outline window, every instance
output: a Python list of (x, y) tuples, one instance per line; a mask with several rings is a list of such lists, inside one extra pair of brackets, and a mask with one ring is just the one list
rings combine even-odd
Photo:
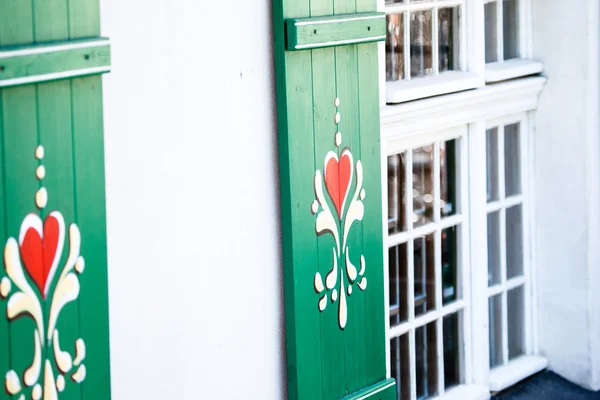
[(467, 206), (464, 202), (467, 186), (463, 172), (466, 159), (466, 129), (455, 129), (440, 134), (419, 136), (417, 140), (393, 142), (388, 151), (388, 232), (390, 347), (391, 375), (396, 379), (399, 398), (423, 399), (439, 395), (464, 382), (467, 369), (464, 352), (468, 349), (463, 345), (468, 327), (464, 316), (469, 310), (468, 285), (468, 271), (463, 268), (468, 251)]
[(530, 0), (485, 0), (484, 9), (485, 31), (486, 82), (494, 82), (541, 72), (542, 64), (531, 60), (531, 53), (530, 38), (532, 34), (530, 24)]
[[(517, 116), (489, 122), (486, 131), (486, 176), (487, 266), (487, 291), (488, 311), (490, 386), (495, 390), (501, 390), (514, 380), (507, 377), (513, 374), (518, 374), (522, 368), (538, 370), (545, 367), (545, 361), (535, 357), (529, 357), (533, 352), (533, 307), (531, 303), (531, 261), (528, 205), (527, 176), (527, 125), (525, 116)], [(510, 364), (519, 366), (511, 371)]]
[(386, 95), (388, 103), (399, 103), (404, 101), (476, 87), (480, 84), (474, 71), (475, 59), (469, 55), (467, 28), (467, 3), (473, 0), (386, 0), (385, 4), (387, 17), (386, 21), (387, 33), (385, 46), (386, 52)]

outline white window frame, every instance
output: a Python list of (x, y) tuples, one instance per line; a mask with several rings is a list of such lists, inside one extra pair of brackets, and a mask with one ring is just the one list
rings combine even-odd
[[(542, 72), (542, 63), (533, 60), (533, 28), (532, 24), (533, 20), (531, 0), (518, 0), (518, 21), (519, 43), (519, 58), (504, 60), (503, 29), (503, 6), (504, 0), (483, 0), (484, 6), (489, 3), (496, 3), (496, 21), (497, 57), (498, 61), (485, 64), (485, 79), (487, 83), (498, 82), (523, 76), (536, 74)], [(484, 45), (484, 53), (482, 55), (485, 61), (485, 42)]]
[[(529, 267), (531, 316), (529, 356), (515, 359), (503, 369), (489, 370), (487, 247), (487, 213), (485, 153), (486, 149), (485, 135), (488, 123), (525, 116), (527, 132), (521, 132), (523, 138), (532, 141), (535, 115), (539, 97), (546, 80), (541, 77), (530, 77), (484, 87), (476, 90), (467, 91), (390, 106), (384, 106), (381, 113), (382, 171), (383, 195), (382, 200), (384, 237), (388, 245), (393, 244), (393, 236), (388, 236), (387, 203), (387, 155), (418, 142), (422, 143), (432, 140), (421, 138), (461, 127), (468, 127), (465, 155), (468, 154), (469, 168), (462, 172), (468, 174), (469, 190), (462, 202), (469, 205), (468, 215), (470, 236), (469, 255), (459, 254), (458, 259), (470, 265), (486, 266), (486, 268), (473, 268), (465, 273), (470, 274), (471, 288), (463, 288), (463, 300), (470, 296), (470, 322), (465, 314), (463, 320), (471, 325), (469, 334), (465, 332), (462, 338), (465, 342), (465, 368), (464, 383), (436, 397), (442, 399), (473, 400), (488, 399), (491, 391), (499, 390), (545, 367), (547, 362), (544, 358), (533, 355), (538, 353), (534, 275), (535, 267)], [(399, 335), (401, 330), (410, 332), (409, 326), (389, 328), (388, 246), (384, 250), (386, 317), (389, 339)], [(531, 265), (535, 266), (535, 257), (533, 244), (533, 231), (529, 231), (530, 243), (525, 249), (531, 252)], [(522, 173), (532, 174), (533, 157), (529, 157), (521, 169)], [(386, 351), (388, 362), (388, 376), (390, 376), (390, 343), (388, 339)], [(483, 238), (485, 244), (481, 246), (473, 242), (475, 237)], [(527, 218), (529, 227), (535, 226), (531, 212)], [(529, 203), (533, 204), (533, 195), (529, 190), (527, 195)], [(431, 318), (426, 314), (417, 318)], [(414, 347), (414, 338), (408, 342)], [(411, 388), (413, 400), (416, 394)], [(527, 146), (530, 156), (532, 147)]]
[[(444, 8), (461, 5), (462, 20), (459, 29), (459, 62), (460, 70), (443, 72), (438, 75), (420, 78), (395, 81), (386, 83), (384, 93), (386, 103), (396, 104), (418, 99), (480, 87), (484, 85), (485, 65), (481, 53), (484, 43), (480, 35), (468, 34), (474, 32), (483, 32), (483, 10), (480, 0), (431, 0), (427, 3), (411, 3), (415, 0), (405, 0), (405, 4), (385, 5), (385, 0), (379, 0), (379, 9), (389, 14), (404, 13), (405, 30), (409, 30), (409, 13), (414, 10), (429, 9), (433, 7)], [(432, 48), (438, 49), (437, 12), (434, 12), (433, 17)], [(410, 49), (409, 37), (404, 34), (405, 62), (405, 69), (410, 69)], [(433, 57), (432, 65), (436, 71), (438, 67), (437, 57)], [(385, 46), (383, 43), (380, 48), (385, 62)], [(385, 63), (383, 61), (383, 78), (385, 82)]]

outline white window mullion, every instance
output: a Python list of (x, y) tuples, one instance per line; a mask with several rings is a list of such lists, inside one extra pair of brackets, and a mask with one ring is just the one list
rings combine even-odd
[(439, 25), (438, 8), (437, 6), (432, 9), (432, 59), (433, 75), (439, 75)]
[(443, 396), (445, 391), (444, 372), (444, 357), (443, 334), (443, 318), (439, 318), (436, 322), (437, 355), (438, 389), (439, 396)]
[(411, 42), (410, 33), (410, 11), (406, 11), (403, 15), (404, 19), (404, 38), (403, 36), (404, 44), (404, 80), (408, 81), (411, 80), (411, 54), (410, 46)]
[[(413, 167), (413, 153), (411, 148), (406, 150), (406, 173), (405, 182), (406, 188), (405, 192), (406, 226), (409, 235), (411, 235), (413, 228)], [(415, 317), (414, 286), (414, 241), (411, 237), (407, 244), (408, 253), (407, 258), (408, 292), (408, 310), (409, 322), (413, 322)], [(414, 362), (414, 358), (411, 358), (411, 362)]]
[[(525, 282), (523, 290), (524, 295), (525, 319), (525, 354), (531, 354), (533, 350), (532, 335), (532, 326), (533, 322), (532, 309), (532, 292), (531, 288), (532, 284), (531, 273), (532, 266), (531, 263), (530, 250), (531, 246), (530, 235), (531, 226), (529, 222), (531, 219), (529, 209), (529, 202), (525, 200), (521, 207), (522, 211), (523, 243), (523, 278)], [(524, 120), (519, 125), (520, 168), (521, 192), (527, 200), (529, 189), (527, 176), (529, 169), (528, 145), (527, 140), (530, 134), (527, 125)]]
[(410, 377), (410, 394), (411, 400), (416, 400), (417, 396), (416, 387), (416, 349), (415, 330), (411, 329), (409, 332), (409, 345)]
[(496, 3), (496, 20), (497, 42), (497, 58), (498, 62), (504, 62), (504, 49), (503, 26), (503, 0), (497, 0)]

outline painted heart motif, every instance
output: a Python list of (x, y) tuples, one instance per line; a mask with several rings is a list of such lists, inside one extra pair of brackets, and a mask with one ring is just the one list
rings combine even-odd
[(21, 226), (19, 241), (21, 258), (28, 273), (42, 295), (45, 299), (62, 254), (64, 239), (64, 220), (62, 216), (59, 212), (52, 212), (47, 217), (43, 224), (41, 219), (37, 215), (33, 214), (28, 215), (24, 220)]
[(348, 148), (343, 150), (339, 160), (337, 156), (334, 152), (329, 152), (325, 160), (325, 165), (324, 169), (325, 173), (325, 185), (340, 219), (341, 221), (343, 208), (349, 191), (353, 172), (353, 165), (352, 154)]

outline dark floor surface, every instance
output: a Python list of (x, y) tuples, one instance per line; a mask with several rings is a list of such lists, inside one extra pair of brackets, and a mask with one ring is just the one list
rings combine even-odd
[(571, 383), (557, 375), (547, 370), (539, 373), (492, 397), (493, 400), (535, 400), (539, 399), (546, 400), (600, 400), (600, 392), (591, 392)]

